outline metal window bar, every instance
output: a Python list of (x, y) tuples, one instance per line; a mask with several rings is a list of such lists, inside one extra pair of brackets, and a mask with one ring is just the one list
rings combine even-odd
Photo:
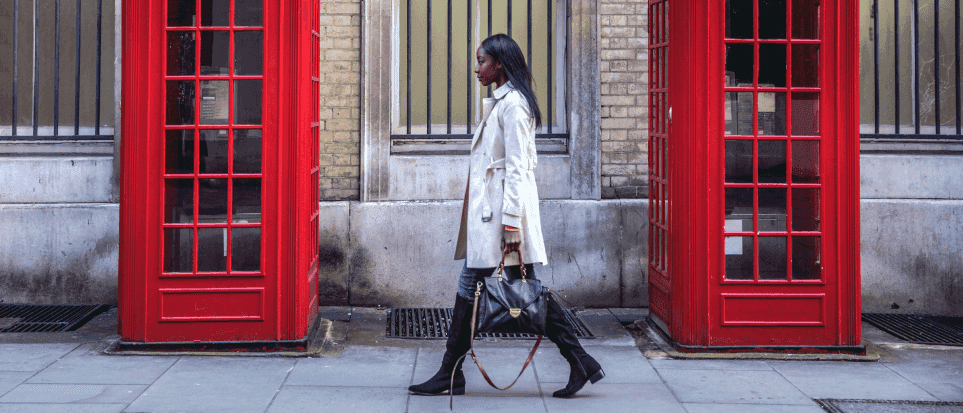
[[(33, 7), (21, 7), (21, 0), (12, 0), (12, 15), (8, 15), (12, 34), (10, 55), (12, 65), (9, 96), (0, 96), (0, 100), (10, 102), (9, 123), (0, 121), (0, 141), (35, 141), (58, 140), (83, 141), (113, 141), (113, 126), (103, 129), (101, 108), (103, 51), (103, 19), (104, 9), (103, 0), (96, 0), (96, 24), (94, 49), (96, 54), (93, 73), (84, 70), (81, 62), (86, 57), (83, 52), (83, 9), (81, 0), (75, 0), (75, 10), (66, 12), (74, 14), (75, 33), (74, 50), (73, 127), (71, 132), (61, 127), (61, 72), (62, 23), (65, 16), (61, 0), (53, 1), (53, 33), (47, 32), (49, 26), (40, 24), (50, 18), (42, 16), (48, 9), (40, 7), (44, 0), (32, 0)], [(93, 100), (93, 125), (82, 124), (81, 115), (82, 96), (80, 86), (82, 82), (94, 83)], [(31, 42), (21, 47), (20, 21), (29, 17), (20, 14), (25, 9), (30, 11)], [(29, 56), (32, 67), (30, 82), (23, 84), (20, 74), (21, 56)], [(20, 91), (29, 86), (29, 118), (22, 119)], [(47, 49), (48, 36), (52, 37), (52, 56), (42, 54), (41, 50)], [(46, 75), (40, 68), (52, 65), (52, 74)], [(44, 100), (52, 97), (52, 101)]]
[[(909, 10), (901, 12), (899, 0), (891, 0), (892, 8), (887, 7), (886, 0), (874, 0), (870, 7), (873, 35), (873, 115), (872, 126), (864, 123), (861, 138), (866, 139), (949, 139), (956, 140), (963, 139), (963, 105), (961, 101), (961, 76), (960, 49), (963, 42), (960, 31), (961, 19), (960, 0), (953, 0), (953, 29), (945, 21), (941, 22), (941, 8), (945, 3), (938, 0), (932, 0), (933, 13), (921, 13), (920, 0), (913, 0)], [(922, 73), (920, 52), (923, 45), (920, 35), (921, 18), (923, 25), (932, 23), (933, 59), (933, 72)], [(901, 116), (901, 83), (911, 82), (912, 125), (909, 133), (903, 133)], [(940, 44), (941, 33), (944, 39), (952, 38), (953, 65), (955, 76), (947, 77), (940, 67), (946, 51)], [(884, 36), (891, 36), (896, 46), (892, 51), (893, 57), (889, 60), (880, 56), (880, 32)], [(905, 80), (901, 75), (900, 50), (909, 47), (912, 59), (909, 68), (913, 73)], [(880, 120), (886, 114), (879, 103), (888, 101), (891, 96), (893, 101), (892, 124)], [(900, 20), (904, 18), (908, 19), (912, 27), (910, 36), (901, 36)], [(881, 70), (893, 70), (892, 85), (881, 85)], [(921, 89), (930, 80), (933, 85), (932, 99), (927, 98)], [(892, 22), (886, 25), (881, 21), (883, 10), (892, 10)], [(951, 113), (955, 116), (955, 126), (944, 127), (950, 122), (943, 117)], [(945, 93), (955, 92), (955, 102), (946, 102)], [(954, 108), (943, 107), (955, 103)]]

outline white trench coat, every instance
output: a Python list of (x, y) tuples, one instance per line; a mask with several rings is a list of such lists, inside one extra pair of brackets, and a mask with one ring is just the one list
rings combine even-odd
[[(493, 92), (494, 97), (483, 99), (483, 122), (474, 135), (471, 146), (469, 176), (462, 211), (462, 216), (455, 256), (455, 260), (466, 259), (468, 268), (484, 268), (497, 267), (502, 257), (501, 248), (503, 224), (520, 228), (522, 240), (520, 250), (524, 263), (548, 263), (541, 227), (537, 190), (534, 172), (537, 161), (535, 142), (535, 122), (523, 95), (512, 88), (508, 81)], [(518, 265), (517, 254), (506, 256), (505, 265)]]

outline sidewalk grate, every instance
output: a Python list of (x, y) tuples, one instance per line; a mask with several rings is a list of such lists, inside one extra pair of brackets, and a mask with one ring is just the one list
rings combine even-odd
[(963, 345), (963, 317), (928, 315), (898, 314), (864, 313), (861, 319), (900, 339), (914, 343), (932, 345), (946, 345), (959, 346)]
[(865, 400), (843, 399), (814, 399), (826, 412), (833, 413), (956, 413), (963, 412), (963, 403), (953, 402), (914, 401), (892, 400)]
[[(393, 308), (387, 310), (386, 338), (427, 339), (446, 339), (448, 335), (448, 329), (453, 309), (449, 308)], [(592, 339), (596, 338), (576, 314), (573, 308), (564, 310), (567, 319), (572, 324), (579, 339)], [(478, 333), (476, 337), (483, 338), (516, 339), (537, 339), (536, 335), (528, 334)]]
[(15, 332), (57, 332), (72, 331), (80, 327), (97, 315), (106, 311), (112, 306), (108, 305), (47, 305), (25, 304), (0, 304), (0, 333)]

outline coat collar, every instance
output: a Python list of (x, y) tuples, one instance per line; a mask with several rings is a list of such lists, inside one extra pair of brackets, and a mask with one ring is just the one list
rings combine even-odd
[(496, 99), (502, 99), (506, 95), (512, 90), (514, 90), (514, 88), (510, 81), (506, 81), (502, 86), (493, 91), (493, 97)]

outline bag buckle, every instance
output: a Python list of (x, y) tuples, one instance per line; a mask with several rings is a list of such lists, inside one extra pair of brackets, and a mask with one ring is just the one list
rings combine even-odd
[(521, 309), (519, 308), (511, 308), (510, 310), (509, 308), (509, 313), (513, 318), (517, 318), (521, 313)]

